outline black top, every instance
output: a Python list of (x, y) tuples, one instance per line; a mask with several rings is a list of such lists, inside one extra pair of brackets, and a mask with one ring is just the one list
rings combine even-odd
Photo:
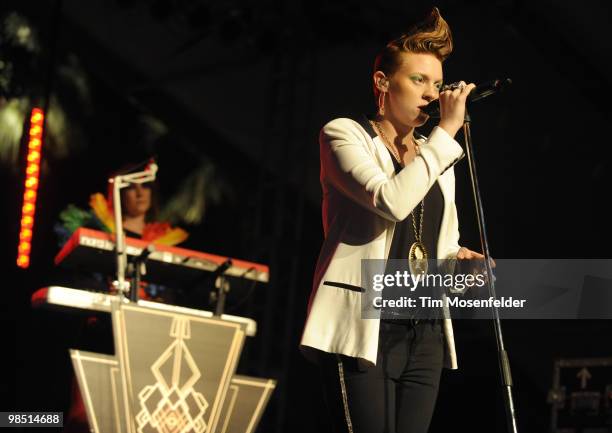
[[(424, 199), (424, 216), (422, 238), (429, 259), (436, 259), (437, 255), (437, 244), (444, 207), (444, 199), (438, 182), (436, 181), (427, 193)], [(404, 220), (396, 224), (392, 244), (390, 248), (388, 259), (407, 259), (410, 246), (415, 242), (414, 229), (412, 223), (412, 213)], [(372, 126), (367, 116), (362, 116), (358, 121), (374, 139), (378, 135)], [(413, 212), (417, 229), (419, 229), (421, 210), (420, 202), (418, 203)], [(394, 165), (395, 173), (401, 171), (402, 167), (389, 150), (388, 151)]]
[[(438, 182), (436, 181), (427, 193), (424, 200), (424, 209), (423, 214), (424, 218), (422, 230), (421, 239), (424, 245), (429, 259), (436, 259), (437, 255), (437, 244), (441, 222), (444, 206), (444, 199)], [(421, 206), (419, 202), (411, 214), (404, 220), (396, 223), (394, 234), (388, 257), (388, 259), (407, 259), (411, 245), (416, 241), (414, 230), (414, 224), (419, 231), (421, 212)], [(393, 161), (396, 175), (402, 168), (390, 151), (388, 151)]]
[[(428, 273), (435, 272), (434, 266), (437, 255), (437, 245), (444, 207), (444, 198), (438, 182), (436, 181), (429, 190), (424, 198), (424, 218), (421, 239), (425, 247), (429, 261)], [(413, 218), (418, 231), (421, 217), (421, 206), (419, 202), (411, 214), (406, 218), (396, 224), (389, 252), (387, 259), (395, 259), (408, 260), (410, 248), (416, 240), (414, 231)], [(406, 313), (414, 314), (414, 310), (399, 309), (395, 312), (390, 309), (384, 309), (381, 317), (385, 317), (396, 323), (412, 324)], [(403, 295), (398, 289), (392, 290), (388, 287), (383, 293), (383, 298), (390, 299), (396, 299)], [(373, 138), (377, 136), (368, 119), (365, 115), (360, 123)], [(431, 311), (425, 312), (421, 310), (418, 314), (419, 318), (424, 317), (435, 318), (439, 317), (439, 311)], [(388, 151), (394, 165), (395, 174), (399, 173), (403, 168), (395, 158), (389, 149)], [(399, 314), (403, 319), (390, 319)], [(403, 264), (401, 269), (408, 269)], [(387, 272), (394, 273), (388, 268)], [(383, 318), (382, 321), (389, 321)]]

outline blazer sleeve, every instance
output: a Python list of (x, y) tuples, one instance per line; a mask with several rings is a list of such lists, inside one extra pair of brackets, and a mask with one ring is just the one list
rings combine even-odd
[(449, 260), (455, 259), (458, 252), (461, 247), (459, 243), (460, 237), (458, 215), (456, 206), (453, 201), (452, 208), (452, 218), (454, 222), (455, 226), (453, 227), (452, 234), (452, 238), (450, 242), (447, 250), (445, 256), (446, 259)]
[(319, 136), (322, 168), (324, 179), (342, 193), (354, 201), (385, 218), (396, 222), (404, 220), (424, 197), (439, 175), (463, 157), (463, 149), (444, 129), (436, 126), (426, 141), (420, 145), (420, 155), (390, 179), (377, 162), (362, 129), (355, 121), (341, 117), (330, 122), (323, 127)]

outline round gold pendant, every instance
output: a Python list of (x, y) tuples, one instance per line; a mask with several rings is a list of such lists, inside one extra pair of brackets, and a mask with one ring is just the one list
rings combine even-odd
[(419, 274), (424, 274), (427, 272), (428, 264), (428, 258), (426, 250), (424, 246), (421, 242), (416, 242), (412, 244), (409, 253), (408, 261), (409, 263), (409, 268), (412, 275)]

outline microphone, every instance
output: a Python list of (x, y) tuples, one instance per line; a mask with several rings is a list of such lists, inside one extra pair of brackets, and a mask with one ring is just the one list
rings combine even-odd
[[(502, 91), (512, 83), (511, 79), (507, 78), (505, 79), (496, 79), (479, 85), (472, 90), (467, 97), (466, 102), (468, 103), (472, 103)], [(436, 99), (421, 109), (425, 113), (434, 118), (439, 118), (440, 112), (439, 99)]]

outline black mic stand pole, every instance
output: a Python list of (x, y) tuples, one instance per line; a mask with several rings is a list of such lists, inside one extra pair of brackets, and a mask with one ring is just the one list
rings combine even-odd
[(223, 314), (225, 307), (226, 296), (230, 289), (229, 281), (224, 275), (227, 270), (231, 267), (233, 263), (232, 259), (228, 258), (226, 261), (219, 265), (213, 273), (213, 283), (218, 290), (216, 293), (216, 306), (214, 315), (219, 317)]
[[(484, 214), (476, 170), (470, 128), (471, 120), (466, 107), (465, 118), (463, 128), (465, 144), (467, 153), (474, 199), (475, 202), (482, 250), (485, 257), (485, 264), (488, 282), (489, 294), (494, 300), (497, 299), (496, 294), (493, 273), (491, 264), (489, 247), (486, 230)], [(507, 418), (508, 433), (518, 433), (516, 415), (514, 404), (512, 387), (513, 386), (508, 356), (504, 343), (498, 308), (494, 304), (492, 307), (493, 319), (501, 373), (504, 390), (504, 399)]]
[(153, 244), (149, 244), (147, 247), (142, 250), (140, 255), (132, 257), (129, 264), (128, 268), (133, 276), (132, 284), (132, 288), (129, 294), (129, 298), (131, 302), (138, 302), (139, 296), (139, 292), (140, 284), (142, 279), (142, 275), (146, 274), (146, 262), (150, 254), (156, 250)]

